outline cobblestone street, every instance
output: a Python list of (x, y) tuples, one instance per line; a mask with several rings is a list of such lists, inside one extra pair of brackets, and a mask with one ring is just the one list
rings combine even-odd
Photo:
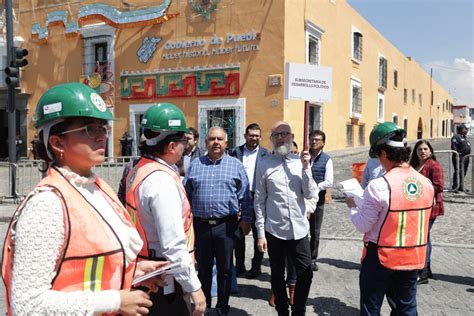
[[(472, 305), (474, 288), (474, 238), (472, 226), (474, 218), (474, 195), (447, 193), (443, 194), (445, 205), (445, 215), (437, 219), (432, 230), (433, 249), (432, 260), (432, 269), (436, 280), (430, 280), (429, 284), (418, 286), (418, 311), (420, 315), (474, 315), (474, 309)], [(359, 260), (362, 250), (362, 235), (357, 232), (350, 221), (347, 209), (340, 193), (333, 191), (333, 201), (325, 207), (325, 211), (320, 249), (319, 271), (315, 272), (309, 297), (307, 311), (307, 315), (358, 315), (359, 297), (358, 279), (359, 273)], [(265, 255), (261, 274), (256, 280), (238, 279), (239, 292), (231, 296), (231, 315), (276, 315), (275, 310), (266, 303), (270, 295), (270, 269), (267, 255)], [(351, 162), (367, 160), (367, 150), (353, 149), (329, 153), (334, 158), (335, 176), (335, 183), (351, 177)], [(0, 235), (4, 238), (9, 219), (15, 206), (10, 204), (0, 204)], [(252, 253), (252, 236), (247, 236), (247, 251), (246, 264), (249, 269)], [(436, 150), (449, 148), (449, 140), (432, 141)], [(2, 283), (0, 287), (0, 315), (5, 312), (4, 302), (5, 291)], [(467, 188), (471, 191), (471, 166), (466, 177)], [(448, 166), (447, 155), (444, 159), (440, 156), (443, 167)], [(382, 314), (389, 315), (388, 305), (384, 304)]]

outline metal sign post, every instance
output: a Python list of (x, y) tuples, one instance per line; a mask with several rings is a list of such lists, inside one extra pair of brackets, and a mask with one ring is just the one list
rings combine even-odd
[[(16, 117), (15, 94), (15, 85), (8, 85), (8, 97), (7, 101), (8, 121), (8, 144), (9, 160), (10, 164), (16, 164)], [(7, 64), (11, 65), (14, 60), (15, 56), (13, 56), (13, 15), (12, 0), (5, 0), (6, 24), (7, 58)], [(16, 168), (14, 165), (11, 171), (11, 196), (15, 198), (16, 196)]]
[(308, 132), (309, 126), (309, 101), (305, 101), (304, 118), (304, 125), (303, 144), (303, 151), (307, 151), (309, 147), (308, 142), (309, 142), (308, 137), (309, 130)]

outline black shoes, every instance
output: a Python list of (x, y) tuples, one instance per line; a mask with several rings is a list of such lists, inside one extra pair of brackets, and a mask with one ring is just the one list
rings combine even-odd
[(419, 270), (417, 278), (417, 285), (426, 284), (428, 284), (429, 281), (428, 280), (429, 278), (433, 278), (430, 267), (427, 265), (421, 270)]
[(430, 264), (428, 264), (427, 267), (427, 278), (431, 279), (435, 279), (432, 273), (430, 266)]
[(246, 269), (245, 267), (246, 266), (239, 266), (241, 267), (236, 267), (236, 275), (238, 276), (240, 276), (248, 271)]
[(246, 277), (248, 279), (253, 279), (257, 277), (261, 274), (261, 269), (255, 269), (253, 268), (251, 269), (247, 272)]
[(319, 269), (318, 265), (317, 265), (316, 261), (314, 261), (311, 263), (311, 267), (312, 271), (318, 271)]
[(418, 275), (417, 280), (417, 285), (428, 284), (429, 282), (428, 277), (426, 276)]

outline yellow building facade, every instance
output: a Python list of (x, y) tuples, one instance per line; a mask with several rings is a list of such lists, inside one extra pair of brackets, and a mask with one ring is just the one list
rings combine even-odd
[[(242, 144), (246, 125), (256, 122), (262, 127), (263, 145), (269, 147), (270, 127), (278, 120), (286, 120), (292, 125), (298, 145), (303, 145), (305, 107), (307, 111), (309, 129), (323, 129), (327, 134), (326, 149), (367, 146), (370, 129), (380, 121), (394, 121), (407, 129), (409, 139), (450, 136), (452, 123), (451, 98), (419, 65), (396, 48), (343, 0), (298, 0), (276, 1), (252, 0), (219, 0), (109, 1), (76, 1), (34, 1), (22, 2), (16, 13), (20, 20), (18, 32), (25, 40), (22, 47), (29, 49), (29, 66), (22, 71), (21, 90), (28, 98), (24, 128), (30, 141), (35, 133), (32, 122), (36, 102), (48, 88), (65, 81), (81, 81), (97, 90), (113, 110), (117, 119), (113, 124), (113, 134), (109, 142), (109, 156), (120, 154), (120, 136), (128, 130), (136, 140), (139, 136), (139, 124), (144, 111), (153, 103), (170, 102), (179, 106), (185, 113), (188, 126), (196, 127), (203, 136), (211, 126), (223, 126), (229, 133), (229, 147)], [(308, 64), (329, 68), (333, 75), (328, 85), (331, 97), (329, 102), (285, 100), (285, 67), (287, 63)], [(445, 129), (441, 134), (441, 121)]]

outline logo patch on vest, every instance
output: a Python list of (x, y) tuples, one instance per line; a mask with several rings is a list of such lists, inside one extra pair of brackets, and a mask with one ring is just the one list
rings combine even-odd
[(127, 184), (127, 188), (126, 192), (128, 193), (129, 192), (131, 188), (135, 178), (137, 174), (138, 168), (138, 163), (137, 165), (133, 167), (133, 170), (130, 176)]
[(423, 191), (423, 187), (421, 183), (415, 178), (411, 177), (405, 179), (402, 185), (403, 185), (403, 194), (406, 199), (410, 201), (414, 201), (418, 200), (421, 196)]

